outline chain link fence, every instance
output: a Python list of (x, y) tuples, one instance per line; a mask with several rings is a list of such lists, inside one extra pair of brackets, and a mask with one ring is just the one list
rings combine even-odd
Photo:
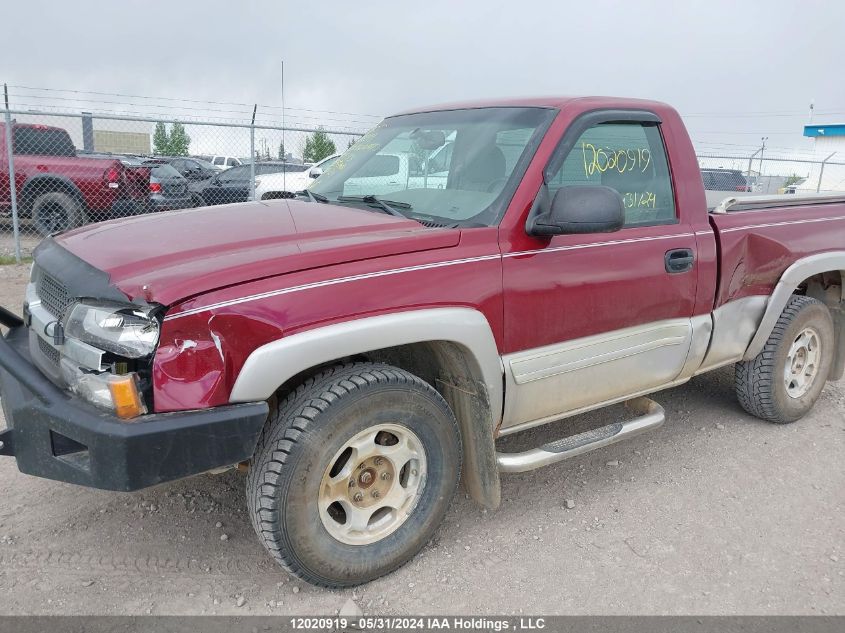
[(766, 154), (759, 150), (749, 154), (699, 153), (698, 159), (706, 189), (725, 191), (744, 191), (761, 194), (823, 193), (845, 191), (845, 153), (829, 153), (822, 157), (783, 152)]
[[(256, 120), (257, 105), (243, 111), (244, 104), (192, 101), (180, 106), (180, 99), (13, 87), (12, 106), (7, 99), (0, 123), (0, 259), (20, 261), (28, 256), (44, 236), (94, 222), (140, 214), (290, 196), (303, 189), (378, 120), (378, 116), (299, 109), (304, 114), (291, 114), (296, 124), (280, 124)], [(705, 188), (713, 191), (770, 194), (845, 191), (845, 153), (779, 152), (761, 149), (744, 153), (699, 151), (698, 158)], [(232, 114), (238, 119), (214, 120), (217, 113)], [(103, 111), (103, 107), (124, 107), (123, 112)], [(370, 117), (370, 120), (350, 119), (343, 116)], [(194, 109), (190, 116), (179, 110)]]
[(103, 220), (171, 210), (291, 196), (301, 190), (364, 132), (317, 125), (310, 127), (270, 125), (250, 122), (236, 123), (113, 114), (5, 108), (0, 125), (0, 258), (26, 259), (44, 236)]

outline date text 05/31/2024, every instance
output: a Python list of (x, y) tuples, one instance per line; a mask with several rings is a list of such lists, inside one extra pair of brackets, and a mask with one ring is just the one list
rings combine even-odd
[(518, 631), (542, 630), (546, 628), (545, 618), (531, 617), (508, 618), (464, 617), (459, 616), (441, 617), (414, 617), (410, 616), (400, 617), (363, 616), (357, 618), (335, 617), (295, 617), (290, 619), (291, 628), (295, 630), (390, 630), (401, 631), (424, 630), (501, 631), (511, 630)]

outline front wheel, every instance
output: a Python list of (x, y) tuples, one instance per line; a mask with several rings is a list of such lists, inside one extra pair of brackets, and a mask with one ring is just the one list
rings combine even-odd
[(278, 405), (259, 441), (247, 481), (248, 508), (255, 530), (270, 553), (287, 571), (316, 585), (339, 587), (361, 584), (390, 572), (407, 562), (428, 542), (446, 512), (457, 485), (461, 462), (461, 443), (457, 423), (446, 401), (427, 383), (406, 371), (385, 364), (360, 363), (331, 367), (302, 384)]
[(752, 415), (774, 423), (791, 423), (803, 417), (813, 406), (820, 395), (829, 374), (834, 356), (835, 342), (833, 323), (829, 309), (821, 301), (805, 296), (793, 296), (780, 316), (762, 351), (754, 359), (735, 364), (735, 388), (741, 406)]

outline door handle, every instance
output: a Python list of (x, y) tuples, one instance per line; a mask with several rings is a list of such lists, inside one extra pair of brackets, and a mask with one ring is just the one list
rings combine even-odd
[(695, 259), (693, 250), (684, 248), (682, 249), (673, 249), (666, 252), (664, 259), (666, 271), (671, 274), (686, 272), (692, 269), (694, 264)]

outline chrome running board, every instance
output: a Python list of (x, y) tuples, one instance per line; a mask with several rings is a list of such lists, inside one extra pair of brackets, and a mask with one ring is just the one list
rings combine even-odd
[(524, 472), (577, 456), (588, 452), (635, 436), (646, 431), (660, 427), (665, 419), (665, 412), (662, 406), (645, 396), (626, 401), (625, 406), (639, 416), (627, 422), (618, 422), (570, 436), (545, 444), (538, 448), (516, 453), (496, 453), (497, 464), (500, 472), (511, 473)]

